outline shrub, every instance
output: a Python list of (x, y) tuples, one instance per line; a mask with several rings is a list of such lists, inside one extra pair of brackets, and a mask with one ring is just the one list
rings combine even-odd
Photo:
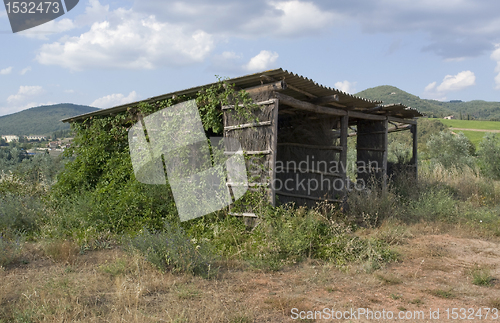
[(449, 168), (453, 166), (458, 167), (468, 166), (473, 168), (474, 162), (472, 155), (474, 154), (475, 146), (462, 132), (457, 135), (443, 131), (436, 135), (432, 135), (427, 143), (427, 147), (429, 152), (429, 156), (433, 162), (442, 164), (445, 168)]
[(151, 263), (161, 271), (185, 272), (208, 277), (213, 274), (215, 258), (208, 244), (204, 241), (199, 241), (195, 238), (190, 238), (180, 226), (165, 222), (165, 227), (163, 231), (156, 232), (152, 232), (147, 229), (143, 229), (139, 234), (127, 241), (130, 248), (137, 251), (145, 257), (145, 259)]
[(494, 280), (494, 279), (491, 275), (489, 268), (481, 268), (481, 267), (477, 265), (473, 267), (475, 268), (470, 269), (470, 274), (472, 277), (472, 282), (474, 285), (481, 286), (491, 286)]
[(482, 173), (485, 176), (496, 180), (500, 180), (500, 137), (495, 134), (487, 133), (479, 144), (478, 157), (478, 163)]
[(351, 262), (369, 263), (373, 267), (377, 267), (384, 263), (395, 259), (395, 255), (386, 244), (379, 240), (367, 239), (361, 239), (353, 234), (350, 226), (339, 220), (334, 220), (334, 214), (324, 215), (317, 209), (310, 210), (303, 208), (295, 208), (288, 205), (272, 208), (261, 216), (261, 221), (249, 236), (248, 240), (242, 246), (244, 258), (257, 266), (273, 270), (277, 270), (287, 264), (298, 262), (306, 258), (316, 259), (331, 262), (339, 266), (343, 266)]
[(15, 261), (20, 254), (24, 240), (22, 236), (18, 235), (17, 236), (9, 237), (3, 234), (0, 234), (0, 267), (5, 266)]
[(360, 191), (354, 190), (349, 193), (347, 201), (348, 201), (348, 213), (357, 224), (366, 227), (374, 227), (379, 225), (386, 219), (394, 216), (397, 209), (398, 196), (393, 193), (390, 188), (388, 189), (384, 189), (376, 185), (372, 185), (372, 189)]
[(38, 231), (41, 220), (45, 213), (45, 206), (42, 199), (46, 192), (46, 187), (37, 183), (31, 183), (19, 177), (18, 175), (1, 173), (0, 176), (0, 233), (13, 233), (22, 232), (30, 235)]

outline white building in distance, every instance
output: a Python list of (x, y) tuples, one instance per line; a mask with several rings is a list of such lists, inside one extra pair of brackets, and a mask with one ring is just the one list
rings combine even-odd
[(14, 135), (5, 135), (1, 136), (2, 138), (3, 139), (8, 143), (9, 143), (13, 141), (19, 141), (19, 137)]
[(37, 140), (41, 141), (46, 140), (46, 137), (44, 136), (26, 136), (24, 137), (28, 140)]

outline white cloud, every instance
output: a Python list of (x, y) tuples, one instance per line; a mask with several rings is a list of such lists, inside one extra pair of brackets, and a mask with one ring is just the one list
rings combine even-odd
[(189, 31), (182, 27), (168, 23), (159, 22), (154, 16), (146, 16), (135, 13), (130, 10), (119, 9), (109, 13), (111, 17), (109, 21), (94, 23), (89, 31), (77, 37), (69, 37), (53, 43), (42, 45), (36, 57), (38, 62), (45, 65), (58, 65), (73, 70), (82, 70), (86, 68), (152, 69), (158, 66), (171, 65), (185, 65), (203, 61), (214, 48), (213, 37), (202, 30)]
[(20, 86), (19, 90), (18, 90), (17, 94), (10, 95), (7, 99), (7, 103), (14, 104), (25, 101), (27, 98), (39, 95), (45, 92), (41, 86)]
[(11, 73), (13, 69), (13, 67), (10, 67), (0, 70), (0, 75), (7, 75)]
[(97, 0), (89, 0), (89, 5), (85, 9), (85, 13), (75, 18), (76, 25), (80, 26), (91, 25), (96, 22), (100, 22), (105, 21), (109, 13), (109, 5), (104, 6)]
[(351, 93), (351, 94), (356, 92), (355, 85), (358, 83), (356, 82), (350, 82), (346, 80), (345, 80), (341, 82), (336, 82), (334, 85), (334, 87), (342, 91), (347, 93)]
[(20, 72), (20, 75), (24, 75), (33, 69), (29, 66), (25, 68)]
[(221, 0), (209, 1), (197, 0), (183, 1), (175, 0), (166, 5), (164, 0), (135, 0), (133, 9), (139, 12), (154, 12), (158, 19), (171, 22), (181, 23), (192, 28), (201, 28), (207, 32), (225, 37), (230, 36), (242, 37), (279, 36), (301, 37), (307, 35), (314, 35), (325, 30), (329, 26), (340, 20), (340, 16), (336, 15), (333, 10), (326, 10), (315, 1), (305, 0), (254, 0), (250, 1), (236, 0)]
[(270, 35), (275, 36), (298, 37), (316, 34), (323, 31), (334, 23), (342, 20), (340, 16), (336, 15), (331, 11), (321, 10), (315, 3), (295, 0), (289, 1), (269, 1), (261, 7), (268, 9), (266, 11), (252, 19), (247, 20), (243, 18), (240, 30), (236, 29), (240, 36), (266, 36)]
[(108, 108), (125, 104), (132, 102), (134, 102), (138, 100), (138, 96), (136, 92), (132, 90), (126, 98), (123, 94), (113, 94), (102, 97), (92, 102), (90, 105), (96, 107), (106, 109), (104, 108)]
[(495, 73), (498, 73), (495, 78), (495, 89), (500, 90), (500, 45), (499, 43), (496, 47), (496, 49), (491, 55), (491, 59), (495, 60), (497, 63), (495, 70)]
[(334, 14), (330, 12), (320, 10), (313, 2), (305, 2), (294, 0), (290, 1), (274, 2), (270, 2), (276, 9), (282, 12), (278, 19), (279, 23), (279, 34), (286, 34), (290, 35), (303, 33), (307, 31), (318, 31), (332, 24), (336, 18)]
[(444, 77), (443, 82), (439, 85), (437, 85), (437, 82), (433, 82), (426, 86), (424, 90), (424, 96), (428, 98), (445, 101), (447, 92), (454, 92), (463, 90), (467, 88), (475, 85), (476, 77), (474, 73), (470, 71), (464, 71), (454, 75), (448, 75)]
[(66, 93), (71, 94), (75, 93), (75, 91), (71, 89), (63, 91)]
[(438, 91), (443, 92), (455, 91), (459, 91), (471, 86), (475, 85), (476, 76), (473, 72), (469, 71), (464, 71), (454, 75), (446, 75), (443, 81), (437, 88)]
[(493, 43), (498, 41), (500, 30), (500, 2), (495, 0), (444, 0), (440, 1), (430, 0), (413, 1), (407, 0), (362, 0), (340, 1), (316, 0), (216, 0), (212, 1), (196, 0), (183, 1), (174, 0), (165, 5), (165, 0), (134, 0), (134, 9), (138, 12), (155, 13), (157, 19), (195, 28), (199, 28), (211, 34), (223, 37), (286, 37), (295, 38), (314, 35), (320, 32), (333, 31), (330, 27), (340, 24), (347, 26), (361, 27), (363, 32), (391, 34), (399, 36), (403, 33), (411, 33), (410, 37), (416, 36), (428, 38), (428, 43), (422, 46), (424, 50), (432, 52), (446, 59), (460, 59), (478, 56), (493, 49)]
[(246, 70), (251, 71), (260, 71), (268, 69), (275, 63), (279, 56), (278, 53), (265, 50), (262, 50), (259, 54), (252, 58), (250, 60), (247, 64), (245, 64), (243, 68)]

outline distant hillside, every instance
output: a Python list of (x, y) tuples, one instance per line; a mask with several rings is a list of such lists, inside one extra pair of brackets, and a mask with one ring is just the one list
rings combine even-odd
[(466, 102), (457, 101), (451, 102), (444, 102), (433, 100), (420, 99), (419, 97), (411, 94), (392, 86), (385, 85), (372, 88), (357, 93), (356, 95), (367, 99), (383, 101), (385, 104), (400, 103), (415, 108), (431, 117), (442, 117), (454, 114), (456, 118), (468, 119), (491, 120), (500, 121), (500, 102), (489, 102), (477, 100)]
[(65, 103), (48, 106), (44, 106), (36, 107), (25, 110), (6, 116), (0, 117), (0, 135), (50, 135), (55, 131), (64, 130), (69, 129), (69, 124), (63, 123), (59, 120), (66, 118), (94, 111), (99, 109), (92, 107)]
[(363, 90), (355, 95), (368, 99), (382, 101), (386, 104), (391, 104), (400, 103), (416, 109), (430, 116), (437, 116), (441, 117), (453, 114), (453, 111), (445, 107), (437, 105), (433, 102), (439, 102), (437, 101), (427, 100), (421, 99), (417, 96), (411, 94), (392, 86), (385, 85)]

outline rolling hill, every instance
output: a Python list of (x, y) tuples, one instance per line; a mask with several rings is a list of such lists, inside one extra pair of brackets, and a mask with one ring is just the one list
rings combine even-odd
[(56, 131), (69, 129), (70, 128), (69, 124), (63, 123), (59, 120), (69, 117), (91, 112), (99, 109), (88, 106), (64, 103), (55, 105), (35, 107), (12, 114), (0, 117), (0, 135), (16, 135), (20, 136), (25, 135), (50, 135)]
[(356, 95), (367, 99), (383, 101), (385, 104), (400, 103), (417, 109), (430, 117), (443, 117), (449, 115), (455, 115), (459, 120), (461, 115), (463, 119), (492, 120), (500, 122), (500, 102), (490, 102), (477, 100), (466, 102), (459, 101), (445, 102), (422, 99), (416, 96), (392, 86), (385, 85), (367, 89), (356, 94)]

